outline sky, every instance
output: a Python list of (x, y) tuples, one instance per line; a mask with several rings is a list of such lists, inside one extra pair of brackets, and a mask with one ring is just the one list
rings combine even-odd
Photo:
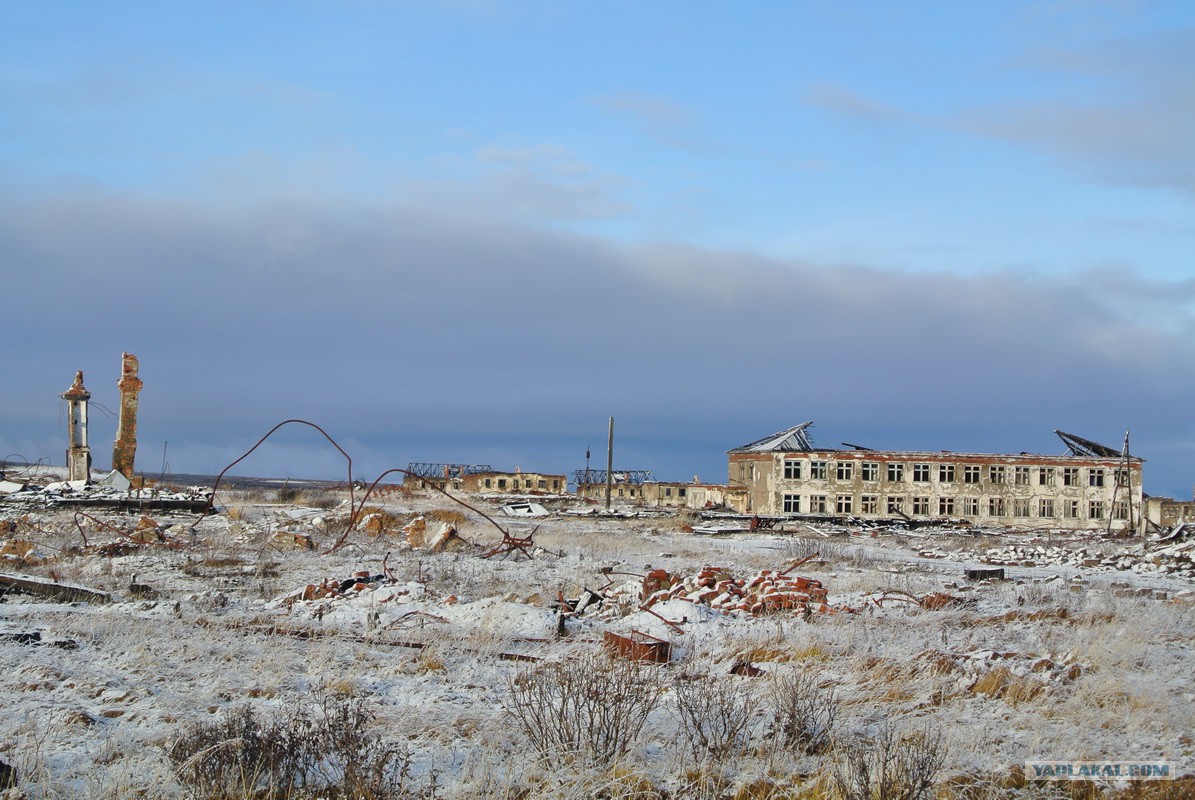
[[(97, 467), (109, 464), (122, 351), (141, 359), (138, 469), (147, 473), (218, 473), (284, 419), (316, 422), (353, 458), (354, 478), (417, 462), (485, 463), (500, 469), (566, 473), (583, 467), (586, 448), (604, 465), (608, 418), (615, 417), (615, 469), (651, 469), (657, 479), (726, 481), (726, 450), (810, 419), (816, 446), (1063, 454), (1055, 428), (1119, 448), (1127, 429), (1149, 494), (1191, 499), (1195, 475), (1195, 6), (1187, 2), (759, 2), (495, 0), (78, 1), (8, 0), (0, 5), (0, 366), (0, 456), (63, 463), (66, 438), (62, 393), (81, 368), (93, 397), (91, 444)], [(288, 424), (234, 472), (282, 477), (343, 478), (345, 460), (310, 427)]]

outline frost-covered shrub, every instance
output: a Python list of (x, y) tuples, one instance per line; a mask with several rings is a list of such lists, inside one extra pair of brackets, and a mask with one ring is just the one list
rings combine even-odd
[(659, 701), (663, 687), (655, 667), (610, 658), (577, 659), (545, 664), (519, 673), (508, 681), (506, 705), (516, 723), (541, 755), (561, 757), (573, 756), (602, 766), (625, 756), (637, 738), (647, 718)]

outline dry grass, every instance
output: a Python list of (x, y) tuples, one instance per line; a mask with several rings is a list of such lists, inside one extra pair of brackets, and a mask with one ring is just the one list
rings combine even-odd
[(1046, 691), (1048, 685), (1036, 679), (1017, 675), (1007, 667), (999, 666), (979, 676), (968, 689), (972, 694), (985, 696), (992, 699), (1000, 699), (1013, 706), (1032, 701)]

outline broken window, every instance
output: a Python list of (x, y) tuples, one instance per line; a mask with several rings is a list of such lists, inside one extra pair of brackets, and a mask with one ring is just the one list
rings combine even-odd
[(484, 484), (485, 488), (491, 488), (492, 486), (492, 479), (488, 478), (484, 479)]
[(800, 480), (802, 476), (802, 461), (794, 459), (785, 459), (784, 464), (784, 469), (783, 474), (785, 479), (790, 480)]
[(665, 497), (669, 497), (669, 499), (672, 495), (672, 488), (670, 487), (665, 487), (664, 492)]
[(860, 513), (865, 514), (878, 514), (878, 505), (879, 495), (861, 495)]
[(1103, 501), (1091, 500), (1093, 501), (1089, 501), (1088, 516), (1089, 519), (1105, 519), (1105, 505)]
[(892, 514), (903, 514), (905, 505), (904, 501), (905, 497), (887, 497), (887, 513)]
[(678, 491), (678, 497), (682, 498), (686, 497), (687, 492), (685, 488), (679, 488)]
[(1091, 487), (1103, 487), (1105, 484), (1105, 472), (1103, 468), (1090, 468), (1088, 472), (1088, 485)]
[(955, 512), (955, 500), (951, 497), (939, 497), (938, 510), (939, 515), (948, 516), (953, 516)]
[(1063, 470), (1063, 486), (1079, 486), (1079, 467), (1065, 467)]
[(1115, 471), (1115, 475), (1116, 485), (1122, 487), (1129, 485), (1129, 470), (1121, 468)]
[(861, 477), (863, 481), (869, 481), (873, 482), (879, 480), (880, 464), (873, 462), (863, 462), (861, 466)]
[(836, 498), (836, 513), (841, 514), (849, 514), (853, 513), (853, 499), (852, 495), (846, 494), (839, 494)]
[(783, 512), (787, 514), (795, 514), (800, 513), (800, 495), (794, 494), (783, 494)]
[(546, 479), (539, 479), (538, 482), (538, 489), (547, 489), (547, 483)]
[(1012, 503), (1012, 516), (1022, 518), (1030, 516), (1030, 499), (1014, 499)]
[(939, 464), (939, 483), (953, 483), (955, 480), (956, 467), (952, 464)]
[(827, 461), (810, 461), (810, 478), (816, 480), (825, 480), (827, 475)]
[(962, 500), (962, 514), (965, 516), (974, 517), (979, 515), (979, 498), (975, 497), (964, 497)]
[(930, 498), (922, 496), (914, 496), (912, 502), (912, 513), (915, 515), (927, 515), (931, 512), (929, 510), (930, 504)]
[(532, 480), (530, 479), (524, 479), (524, 488), (531, 488), (532, 484)]
[(1117, 501), (1113, 503), (1113, 518), (1117, 520), (1129, 520), (1129, 505), (1127, 501)]
[(1027, 486), (1030, 485), (1030, 467), (1026, 466), (1016, 466), (1014, 469), (1014, 484)]
[(497, 488), (501, 489), (505, 489), (507, 483), (506, 479), (497, 479)]
[(1003, 484), (1005, 481), (1006, 472), (1004, 466), (993, 465), (989, 467), (989, 482), (994, 483)]
[(969, 484), (977, 484), (981, 482), (981, 467), (977, 465), (969, 465), (964, 467), (963, 475), (964, 483)]
[(1051, 486), (1055, 485), (1055, 469), (1052, 467), (1041, 467), (1038, 474), (1039, 478), (1039, 485), (1046, 486)]
[(1063, 516), (1067, 518), (1079, 518), (1080, 501), (1078, 500), (1063, 500)]
[(827, 497), (824, 495), (810, 495), (810, 513), (815, 514), (823, 514), (827, 512)]
[(836, 463), (836, 479), (839, 481), (849, 481), (853, 480), (854, 470), (854, 462), (843, 462), (841, 461)]
[(990, 497), (988, 505), (988, 515), (994, 517), (1001, 517), (1005, 516), (1005, 503), (1004, 498), (996, 497)]
[(1044, 518), (1053, 518), (1055, 515), (1054, 499), (1043, 498), (1039, 500), (1038, 516)]
[(930, 482), (930, 471), (931, 465), (926, 463), (915, 463), (913, 466), (913, 482)]
[(897, 462), (887, 463), (887, 480), (890, 482), (903, 482), (904, 464)]

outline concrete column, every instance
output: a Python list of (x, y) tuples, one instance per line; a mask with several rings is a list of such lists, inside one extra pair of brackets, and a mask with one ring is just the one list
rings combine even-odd
[(68, 402), (68, 422), (67, 479), (71, 481), (90, 481), (91, 456), (88, 444), (88, 402), (91, 395), (83, 386), (83, 372), (78, 370), (73, 385), (59, 396)]

